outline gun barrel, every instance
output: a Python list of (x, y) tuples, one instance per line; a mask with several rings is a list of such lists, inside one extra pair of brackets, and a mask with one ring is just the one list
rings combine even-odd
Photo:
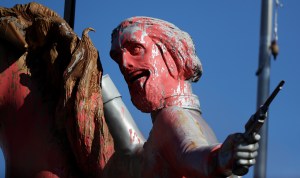
[(282, 88), (283, 84), (284, 86), (285, 81), (283, 79), (277, 86), (272, 93), (267, 99), (264, 104), (264, 105), (266, 108), (266, 109), (268, 108), (270, 104)]
[(245, 126), (245, 131), (244, 136), (247, 138), (251, 138), (251, 134), (256, 133), (258, 133), (264, 123), (266, 118), (266, 114), (268, 110), (269, 106), (278, 93), (282, 88), (285, 82), (282, 80), (267, 99), (263, 105), (252, 115), (248, 121)]

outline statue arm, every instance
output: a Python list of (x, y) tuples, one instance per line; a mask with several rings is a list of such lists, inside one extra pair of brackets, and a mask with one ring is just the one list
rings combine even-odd
[(115, 146), (115, 151), (119, 153), (126, 154), (130, 154), (134, 152), (137, 148), (142, 147), (145, 141), (144, 137), (140, 131), (131, 115), (126, 106), (123, 102), (120, 94), (118, 90), (109, 76), (110, 75), (104, 75), (102, 78), (102, 89), (104, 108), (104, 115), (110, 131), (113, 137)]
[(183, 109), (178, 107), (171, 107), (162, 110), (156, 116), (153, 128), (152, 135), (155, 139), (156, 143), (161, 150), (164, 157), (171, 166), (174, 169), (180, 173), (180, 175), (196, 177), (225, 177), (221, 168), (218, 163), (218, 153), (222, 144), (209, 144), (211, 141), (206, 137), (204, 133), (207, 128), (203, 127), (187, 112)]
[(115, 152), (111, 158), (109, 162), (105, 167), (104, 176), (109, 178), (114, 177), (119, 177), (120, 174), (123, 177), (140, 177), (140, 169), (142, 161), (143, 147), (145, 141), (144, 137), (135, 123), (130, 113), (125, 105), (122, 100), (121, 95), (111, 79), (108, 74), (102, 77), (102, 93), (104, 113), (106, 122), (114, 141), (114, 146)]
[(189, 113), (178, 107), (171, 107), (162, 110), (156, 117), (153, 129), (153, 136), (156, 140), (155, 144), (160, 148), (162, 154), (167, 161), (175, 170), (180, 172), (180, 175), (196, 177), (226, 177), (231, 175), (233, 170), (237, 166), (249, 167), (255, 164), (255, 158), (257, 155), (258, 143), (260, 136), (256, 134), (253, 137), (252, 142), (247, 141), (241, 134), (237, 133), (229, 135), (225, 141), (221, 144), (213, 144), (213, 143), (206, 134), (207, 128), (197, 122)]

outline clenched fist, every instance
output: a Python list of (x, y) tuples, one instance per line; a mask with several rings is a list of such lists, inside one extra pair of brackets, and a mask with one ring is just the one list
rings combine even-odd
[(245, 175), (248, 171), (249, 167), (254, 165), (256, 161), (255, 159), (258, 154), (258, 150), (259, 146), (258, 142), (260, 139), (260, 135), (258, 134), (254, 134), (250, 137), (252, 138), (245, 139), (245, 138), (242, 133), (237, 133), (228, 136), (222, 145), (220, 149), (218, 157), (219, 161), (219, 165), (222, 170), (224, 171), (224, 175), (228, 176), (232, 174), (238, 175), (240, 176)]

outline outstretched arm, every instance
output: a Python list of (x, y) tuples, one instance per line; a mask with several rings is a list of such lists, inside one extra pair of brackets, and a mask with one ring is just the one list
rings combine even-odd
[(152, 137), (155, 142), (161, 149), (164, 157), (174, 170), (175, 170), (184, 176), (205, 177), (225, 177), (231, 175), (234, 165), (241, 165), (250, 166), (254, 164), (257, 153), (259, 136), (256, 136), (254, 143), (248, 143), (242, 138), (240, 134), (234, 134), (228, 137), (223, 144), (211, 144), (211, 141), (208, 136), (208, 129), (205, 125), (201, 124), (187, 112), (177, 107), (163, 109), (156, 117), (152, 132)]
[(122, 100), (121, 95), (111, 79), (108, 74), (102, 77), (102, 90), (104, 109), (104, 113), (107, 124), (110, 132), (114, 140), (115, 151), (119, 153), (126, 154), (130, 154), (134, 152), (137, 148), (142, 147), (145, 141), (144, 137), (137, 126), (126, 106)]

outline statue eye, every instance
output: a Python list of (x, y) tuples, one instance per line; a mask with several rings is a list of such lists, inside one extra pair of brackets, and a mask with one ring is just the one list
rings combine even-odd
[(131, 55), (136, 56), (144, 54), (144, 50), (145, 50), (143, 46), (142, 45), (133, 43), (133, 45), (131, 42), (129, 45), (128, 43), (125, 47), (130, 53)]

